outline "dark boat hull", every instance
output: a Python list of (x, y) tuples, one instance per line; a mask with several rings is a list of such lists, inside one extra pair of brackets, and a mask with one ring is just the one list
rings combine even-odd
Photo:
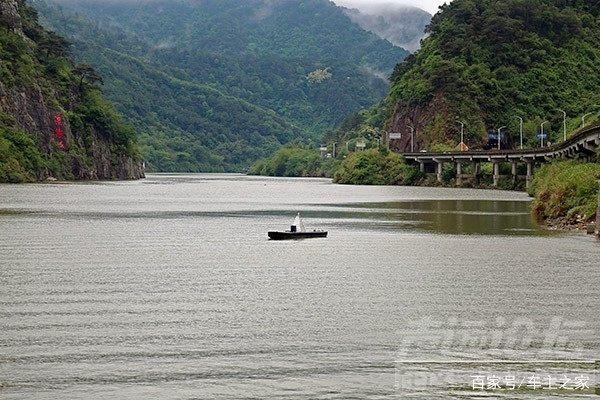
[(314, 238), (323, 238), (327, 237), (328, 232), (324, 231), (314, 231), (310, 232), (268, 232), (269, 239), (274, 240), (294, 240)]

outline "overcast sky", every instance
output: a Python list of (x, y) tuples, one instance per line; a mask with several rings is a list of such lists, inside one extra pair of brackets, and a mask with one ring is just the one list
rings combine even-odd
[(439, 6), (448, 1), (449, 2), (451, 0), (332, 0), (339, 5), (348, 6), (356, 8), (360, 8), (360, 6), (366, 4), (370, 5), (382, 3), (383, 4), (388, 3), (403, 4), (415, 6), (424, 9), (432, 14), (436, 13)]

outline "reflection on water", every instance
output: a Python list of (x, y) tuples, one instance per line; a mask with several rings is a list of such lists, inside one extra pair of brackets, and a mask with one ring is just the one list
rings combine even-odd
[(406, 230), (418, 230), (436, 233), (456, 234), (509, 235), (542, 235), (550, 233), (538, 228), (532, 220), (527, 202), (476, 200), (421, 200), (417, 201), (370, 203), (335, 204), (315, 204), (275, 210), (188, 211), (75, 211), (34, 211), (0, 210), (0, 215), (16, 215), (35, 214), (39, 217), (86, 220), (105, 220), (113, 218), (124, 219), (145, 219), (164, 220), (194, 218), (261, 218), (272, 217), (289, 218), (295, 215), (297, 210), (302, 210), (303, 217), (320, 221), (320, 226), (329, 228), (342, 227), (359, 229), (401, 231)]
[(456, 234), (476, 234), (533, 235), (548, 234), (537, 227), (531, 216), (528, 202), (480, 200), (417, 200), (413, 201), (346, 204), (333, 206), (341, 211), (331, 211), (327, 213), (308, 213), (316, 218), (341, 218), (368, 221), (371, 228), (376, 229), (416, 229), (439, 233)]
[[(295, 399), (472, 398), (467, 388), (471, 374), (509, 372), (505, 365), (396, 363), (407, 326), (425, 316), (438, 321), (495, 321), (498, 316), (510, 322), (527, 316), (537, 329), (555, 318), (586, 323), (573, 342), (594, 359), (599, 357), (600, 261), (599, 243), (583, 234), (544, 235), (529, 219), (529, 198), (523, 193), (460, 189), (342, 186), (320, 179), (277, 179), (222, 175), (152, 175), (146, 181), (0, 186), (0, 399), (149, 399)], [(330, 238), (293, 242), (269, 242), (266, 231), (287, 228), (300, 210), (308, 228), (327, 228)], [(493, 349), (477, 346), (467, 352), (420, 344), (409, 353), (410, 359), (433, 360), (497, 357)], [(437, 380), (420, 389), (399, 387), (401, 374), (427, 371), (458, 376), (453, 385)], [(593, 368), (583, 365), (528, 367), (542, 373), (593, 373)], [(535, 341), (527, 348), (510, 353), (508, 357), (534, 360)], [(517, 392), (505, 397), (531, 399), (532, 392)], [(561, 357), (575, 357), (568, 348)], [(537, 398), (548, 398), (544, 391)]]

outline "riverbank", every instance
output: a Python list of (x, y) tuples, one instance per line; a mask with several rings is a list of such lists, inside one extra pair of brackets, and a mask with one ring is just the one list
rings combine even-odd
[[(526, 190), (524, 182), (514, 182), (510, 179), (501, 179), (497, 188), (493, 186), (491, 171), (487, 175), (484, 170), (482, 176), (478, 181), (466, 181), (459, 187), (482, 189), (493, 189), (525, 191), (533, 198), (531, 207), (532, 215), (538, 224), (548, 230), (559, 231), (579, 231), (592, 234), (597, 230), (596, 226), (597, 212), (599, 205), (598, 193), (600, 192), (600, 162), (583, 162), (572, 160), (566, 161), (557, 161), (541, 166), (534, 174), (534, 178), (530, 189)], [(443, 176), (443, 183), (438, 182), (435, 178), (426, 177), (418, 181), (415, 185), (426, 186), (457, 187), (453, 178), (454, 173), (450, 166)]]
[[(525, 191), (533, 198), (532, 207), (532, 214), (537, 222), (551, 230), (578, 230), (587, 231), (589, 224), (594, 221), (598, 204), (597, 196), (600, 189), (600, 162), (583, 162), (571, 161), (557, 161), (541, 166), (536, 172), (530, 189), (526, 191), (524, 182), (516, 182), (508, 178), (500, 180), (498, 187), (494, 187), (491, 166), (482, 165), (480, 178), (476, 181), (465, 180), (460, 187), (467, 188)], [(315, 150), (299, 147), (288, 147), (281, 150), (272, 157), (258, 162), (253, 168), (254, 175), (285, 176), (307, 176), (332, 177), (335, 183), (359, 185), (394, 185), (440, 187), (456, 187), (456, 172), (450, 164), (443, 170), (441, 182), (422, 173), (415, 167), (407, 164), (401, 156), (385, 149), (375, 149), (343, 155), (341, 159), (322, 159)]]
[(587, 226), (595, 220), (598, 207), (598, 194), (600, 190), (600, 163), (596, 162), (585, 163), (574, 161), (558, 161), (541, 166), (536, 172), (531, 187), (528, 192), (533, 197), (532, 208), (532, 214), (536, 220), (552, 229), (578, 229), (587, 230)]
[(257, 175), (279, 177), (321, 177), (332, 178), (335, 183), (357, 185), (393, 185), (418, 186), (418, 183), (427, 177), (415, 167), (408, 165), (400, 155), (383, 148), (374, 148), (359, 152), (349, 153), (343, 150), (336, 158), (328, 157), (322, 157), (316, 150), (299, 145), (283, 147), (272, 156), (258, 161), (249, 169), (249, 175)]
[(248, 175), (282, 177), (317, 177), (332, 178), (335, 171), (340, 164), (342, 160), (321, 157), (318, 151), (312, 148), (298, 144), (284, 147), (271, 156), (257, 161), (249, 168)]
[(30, 134), (20, 130), (4, 128), (0, 126), (0, 183), (41, 183), (51, 181), (85, 181), (136, 180), (145, 177), (144, 164), (136, 148), (133, 144), (126, 146), (118, 146), (107, 142), (97, 141), (89, 152), (75, 142), (69, 148), (59, 149), (53, 143), (49, 151), (44, 151), (42, 143)]

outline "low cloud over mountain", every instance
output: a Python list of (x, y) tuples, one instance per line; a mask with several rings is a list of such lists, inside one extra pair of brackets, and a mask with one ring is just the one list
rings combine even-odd
[(368, 3), (355, 0), (344, 0), (343, 2), (348, 4), (345, 12), (352, 20), (364, 29), (372, 32), (398, 46), (413, 52), (419, 48), (421, 39), (425, 36), (425, 28), (430, 23), (432, 15), (420, 8), (406, 5), (396, 2), (370, 2)]
[(366, 12), (373, 10), (381, 10), (381, 8), (388, 8), (402, 6), (411, 6), (420, 8), (432, 14), (436, 14), (438, 7), (448, 1), (442, 0), (334, 0), (335, 3), (342, 6), (359, 9)]

